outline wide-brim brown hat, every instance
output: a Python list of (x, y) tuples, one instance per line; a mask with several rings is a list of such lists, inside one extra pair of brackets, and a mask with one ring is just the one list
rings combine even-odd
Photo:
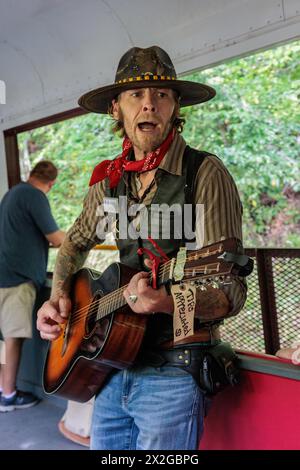
[(180, 95), (180, 107), (193, 105), (210, 100), (214, 97), (216, 93), (214, 89), (207, 85), (190, 81), (178, 80), (174, 66), (169, 56), (164, 50), (157, 46), (153, 46), (148, 48), (142, 48), (134, 47), (128, 50), (121, 58), (116, 72), (115, 83), (110, 85), (98, 88), (88, 92), (81, 96), (78, 102), (80, 106), (88, 111), (107, 114), (112, 102), (120, 93), (126, 90), (132, 89), (150, 87), (167, 88), (175, 90)]

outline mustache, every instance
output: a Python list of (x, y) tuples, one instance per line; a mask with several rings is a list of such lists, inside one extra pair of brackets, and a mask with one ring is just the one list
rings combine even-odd
[(150, 122), (155, 124), (159, 124), (161, 123), (161, 119), (157, 118), (159, 117), (154, 117), (150, 115), (144, 114), (146, 115), (140, 116), (139, 117), (137, 121), (137, 125), (138, 124), (145, 122)]

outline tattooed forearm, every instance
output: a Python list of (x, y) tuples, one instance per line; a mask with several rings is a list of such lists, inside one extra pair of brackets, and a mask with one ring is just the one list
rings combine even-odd
[(220, 289), (214, 289), (212, 286), (208, 287), (206, 291), (197, 290), (196, 316), (202, 321), (209, 321), (226, 316), (233, 316), (240, 312), (244, 305), (247, 297), (247, 285), (244, 279), (236, 277), (232, 277), (231, 282), (220, 287)]
[(70, 281), (71, 277), (78, 269), (82, 267), (88, 255), (89, 251), (81, 251), (66, 237), (58, 253), (53, 277), (51, 296), (51, 299), (54, 300), (58, 298), (64, 294), (69, 294), (70, 288)]
[(230, 303), (225, 293), (221, 290), (208, 286), (206, 291), (201, 291), (197, 288), (197, 295), (196, 310), (195, 315), (203, 321), (207, 321), (222, 317), (228, 313), (230, 309)]

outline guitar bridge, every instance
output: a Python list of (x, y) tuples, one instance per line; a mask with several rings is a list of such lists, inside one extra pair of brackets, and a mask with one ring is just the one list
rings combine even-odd
[(63, 334), (63, 340), (64, 338), (61, 354), (62, 358), (63, 357), (66, 351), (69, 337), (70, 325), (70, 319), (69, 319)]

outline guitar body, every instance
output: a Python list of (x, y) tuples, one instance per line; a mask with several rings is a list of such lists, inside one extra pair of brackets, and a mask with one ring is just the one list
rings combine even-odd
[[(50, 344), (44, 367), (44, 391), (49, 394), (57, 394), (65, 398), (83, 402), (88, 400), (100, 390), (114, 370), (128, 368), (134, 364), (145, 334), (148, 315), (134, 314), (126, 302), (123, 292), (130, 280), (138, 271), (119, 263), (114, 263), (101, 274), (89, 269), (81, 269), (72, 278), (71, 294), (72, 310), (67, 323), (62, 328), (62, 332), (59, 338)], [(184, 254), (162, 263), (157, 272), (157, 287), (169, 281), (176, 282), (180, 281), (192, 282), (202, 290), (211, 285), (216, 289), (224, 283), (228, 284), (231, 275), (247, 276), (252, 272), (253, 262), (247, 256), (237, 254), (240, 243), (238, 239), (230, 238)]]
[[(128, 368), (133, 364), (141, 345), (146, 328), (147, 316), (134, 314), (127, 304), (102, 318), (97, 320), (95, 315), (99, 315), (99, 299), (105, 300), (104, 297), (128, 283), (131, 278), (137, 271), (119, 263), (114, 263), (106, 269), (102, 275), (92, 270), (84, 268), (80, 270), (73, 276), (71, 293), (72, 311), (67, 324), (63, 327), (61, 336), (50, 344), (44, 368), (44, 375), (43, 379), (45, 392), (49, 394), (56, 394), (65, 398), (82, 402), (87, 401), (101, 389), (113, 370)], [(109, 298), (113, 308), (114, 297), (110, 294)]]

